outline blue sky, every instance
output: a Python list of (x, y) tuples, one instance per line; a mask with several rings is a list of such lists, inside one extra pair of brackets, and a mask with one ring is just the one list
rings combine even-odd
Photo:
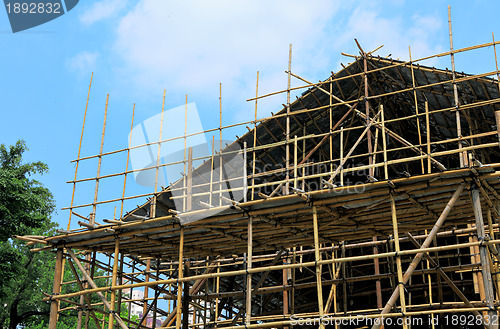
[[(357, 38), (366, 51), (384, 45), (377, 55), (408, 59), (408, 46), (412, 47), (413, 59), (449, 50), (447, 7), (451, 3), (455, 49), (490, 42), (492, 31), (500, 41), (498, 17), (500, 6), (498, 1), (364, 1), (252, 1), (82, 0), (73, 10), (53, 21), (35, 28), (15, 34), (11, 32), (6, 13), (0, 9), (0, 26), (2, 82), (0, 97), (0, 143), (11, 145), (21, 138), (26, 141), (30, 149), (24, 158), (28, 161), (43, 161), (49, 165), (51, 172), (40, 179), (54, 194), (58, 208), (69, 205), (72, 188), (66, 182), (74, 177), (74, 165), (69, 161), (76, 158), (90, 75), (95, 72), (82, 148), (82, 156), (98, 154), (106, 95), (110, 94), (104, 151), (126, 148), (133, 103), (137, 103), (135, 123), (141, 122), (161, 111), (163, 90), (166, 89), (166, 109), (182, 105), (187, 93), (189, 102), (195, 102), (205, 129), (216, 127), (218, 123), (218, 87), (222, 82), (223, 124), (229, 124), (253, 118), (253, 105), (244, 101), (255, 94), (256, 71), (260, 70), (260, 92), (264, 93), (286, 88), (286, 74), (289, 43), (293, 44), (292, 71), (312, 81), (323, 79), (349, 61), (341, 52), (354, 54), (358, 52), (353, 39)], [(494, 71), (493, 49), (489, 49), (456, 56), (457, 70), (469, 73)], [(282, 95), (259, 102), (259, 117), (267, 116), (270, 112), (279, 110), (285, 101)], [(99, 198), (120, 197), (122, 179), (103, 183)], [(116, 157), (103, 164), (103, 173), (125, 170), (125, 158)], [(92, 201), (94, 184), (86, 184), (77, 189), (77, 200), (83, 202)], [(91, 162), (80, 171), (79, 178), (96, 175), (96, 162)], [(66, 227), (68, 213), (59, 209), (53, 219)], [(438, 67), (450, 67), (450, 58), (446, 57), (426, 63)], [(145, 192), (130, 180), (127, 192)], [(228, 133), (223, 139), (232, 139), (243, 132), (235, 130)], [(111, 217), (103, 209), (97, 217)]]

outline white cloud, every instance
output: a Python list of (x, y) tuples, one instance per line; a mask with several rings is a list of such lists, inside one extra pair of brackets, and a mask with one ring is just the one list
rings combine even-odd
[(409, 50), (408, 46), (411, 46), (412, 58), (415, 59), (441, 52), (443, 48), (441, 44), (434, 42), (436, 37), (436, 32), (440, 31), (442, 24), (441, 20), (431, 14), (423, 15), (413, 14), (410, 19), (401, 16), (401, 11), (398, 16), (389, 17), (383, 13), (384, 8), (376, 8), (373, 6), (362, 5), (355, 8), (345, 26), (339, 27), (342, 31), (336, 43), (340, 47), (348, 45), (356, 37), (365, 51), (371, 51), (382, 45), (384, 47), (376, 53), (387, 57), (390, 53), (392, 58), (399, 58), (405, 60), (409, 60)]
[[(253, 91), (255, 80), (255, 72), (259, 70), (264, 71), (261, 89), (266, 88), (266, 76), (274, 76), (277, 71), (284, 76), (283, 71), (287, 67), (288, 49), (290, 42), (294, 45), (293, 64), (295, 69), (302, 66), (316, 66), (328, 58), (316, 47), (325, 37), (325, 27), (336, 10), (331, 1), (324, 0), (305, 5), (303, 1), (236, 1), (232, 0), (218, 1), (174, 1), (146, 0), (138, 3), (120, 22), (115, 45), (116, 53), (123, 58), (126, 67), (136, 75), (132, 80), (145, 87), (175, 86), (178, 90), (202, 89), (208, 84), (215, 84), (222, 79), (227, 89), (248, 91), (247, 84), (251, 84)], [(245, 97), (252, 93), (248, 92)]]
[[(435, 35), (442, 27), (442, 23), (432, 14), (420, 15), (391, 11), (392, 16), (384, 9), (362, 2), (341, 3), (324, 0), (307, 3), (299, 0), (253, 1), (217, 0), (208, 2), (203, 0), (182, 1), (144, 0), (139, 2), (121, 18), (117, 27), (112, 53), (115, 72), (120, 80), (132, 82), (136, 95), (142, 91), (147, 94), (166, 88), (170, 93), (206, 95), (215, 98), (218, 83), (222, 82), (226, 102), (238, 103), (235, 118), (244, 120), (253, 118), (253, 105), (243, 102), (255, 94), (255, 72), (260, 69), (259, 94), (285, 89), (289, 43), (293, 44), (292, 71), (310, 79), (326, 78), (331, 70), (338, 70), (340, 52), (357, 51), (353, 39), (357, 38), (366, 51), (374, 49), (384, 43), (384, 48), (376, 54), (385, 56), (392, 52), (392, 57), (408, 58), (408, 45), (412, 46), (413, 59), (442, 51), (442, 47), (435, 42)], [(266, 102), (262, 100), (262, 114), (278, 110), (284, 98), (277, 97), (276, 102), (266, 108)], [(386, 5), (401, 11), (410, 9), (398, 0), (394, 0)], [(293, 85), (297, 86), (303, 83), (294, 80)]]
[(91, 25), (99, 21), (112, 17), (116, 16), (122, 8), (123, 9), (126, 5), (127, 1), (121, 0), (102, 0), (92, 4), (79, 18), (81, 22), (85, 25)]
[(95, 70), (97, 58), (99, 57), (99, 52), (90, 52), (84, 51), (72, 57), (66, 62), (67, 66), (70, 70), (75, 71), (79, 73), (87, 73), (91, 71)]

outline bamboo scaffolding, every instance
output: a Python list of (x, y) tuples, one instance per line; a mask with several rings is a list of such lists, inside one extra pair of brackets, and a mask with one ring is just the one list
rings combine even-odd
[[(498, 230), (499, 172), (500, 113), (497, 93), (499, 70), (472, 75), (455, 72), (454, 54), (493, 46), (496, 60), (496, 41), (454, 51), (449, 13), (450, 51), (415, 60), (401, 61), (374, 57), (359, 46), (360, 55), (339, 74), (332, 73), (327, 79), (314, 84), (291, 72), (291, 44), (289, 51), (286, 90), (259, 96), (259, 71), (256, 84), (254, 117), (249, 121), (222, 125), (222, 87), (219, 83), (219, 127), (188, 134), (187, 95), (183, 136), (163, 136), (164, 89), (158, 140), (132, 146), (135, 103), (127, 148), (103, 153), (109, 94), (107, 99), (99, 154), (81, 158), (81, 137), (76, 163), (70, 214), (82, 218), (84, 227), (51, 237), (31, 236), (15, 237), (38, 245), (32, 251), (57, 249), (58, 260), (66, 253), (82, 273), (84, 280), (61, 281), (50, 297), (52, 329), (57, 323), (57, 313), (79, 311), (80, 325), (92, 318), (96, 325), (146, 327), (146, 319), (162, 317), (161, 328), (200, 327), (253, 328), (292, 327), (292, 316), (306, 316), (318, 320), (317, 325), (324, 328), (321, 318), (345, 319), (352, 315), (363, 315), (369, 319), (388, 318), (416, 319), (458, 313), (492, 317), (498, 304), (493, 293), (500, 288), (498, 277)], [(135, 195), (126, 194), (127, 175), (155, 169), (154, 192)], [(213, 134), (211, 155), (195, 157), (186, 139), (219, 130), (220, 150), (216, 150)], [(286, 92), (287, 100), (278, 113), (258, 119), (258, 99)], [(143, 168), (128, 168), (134, 149), (157, 147), (156, 165)], [(100, 180), (123, 176), (122, 197), (97, 197)], [(161, 150), (176, 139), (184, 143), (184, 158), (180, 161), (160, 162)], [(159, 173), (169, 166), (184, 166), (181, 180), (159, 190)], [(96, 183), (93, 202), (74, 204), (75, 185), (87, 182)], [(247, 133), (238, 139), (239, 150), (224, 150), (221, 134), (250, 125)], [(102, 158), (126, 153), (126, 168), (100, 174)], [(97, 224), (96, 208), (119, 201), (120, 217)], [(451, 56), (452, 71), (420, 66), (422, 60)], [(121, 303), (143, 312), (138, 324), (119, 318)], [(95, 177), (76, 178), (88, 160), (98, 159), (98, 171)], [(223, 174), (223, 165), (231, 170), (239, 169), (223, 157), (242, 156), (244, 174)], [(150, 197), (131, 212), (122, 211), (129, 200)], [(296, 101), (289, 100), (292, 92), (309, 87)], [(93, 210), (88, 218), (73, 211), (89, 207)], [(486, 203), (487, 227), (482, 217), (480, 199)], [(144, 298), (132, 298), (133, 289), (144, 289)], [(481, 296), (474, 295), (472, 288), (477, 275)], [(80, 290), (60, 294), (61, 285), (70, 289), (77, 284)], [(307, 84), (292, 88), (291, 76)], [(470, 200), (463, 191), (469, 184), (473, 187)], [(180, 220), (203, 217), (181, 227)], [(96, 253), (103, 253), (111, 262), (100, 261)], [(90, 303), (91, 294), (97, 294), (101, 302)], [(93, 276), (97, 268), (106, 271), (103, 275)], [(104, 286), (96, 286), (97, 279), (106, 279)], [(428, 266), (417, 267), (424, 256)], [(232, 199), (235, 193), (243, 195), (242, 200)], [(382, 309), (383, 296), (391, 297)], [(104, 314), (103, 321), (97, 320), (96, 313)], [(82, 250), (78, 257), (70, 249)], [(120, 296), (125, 288), (130, 296)], [(206, 210), (194, 207), (204, 203)], [(220, 176), (212, 173), (219, 166)], [(394, 307), (399, 297), (401, 307)], [(205, 162), (197, 169), (193, 164)], [(405, 285), (411, 288), (405, 296)]]

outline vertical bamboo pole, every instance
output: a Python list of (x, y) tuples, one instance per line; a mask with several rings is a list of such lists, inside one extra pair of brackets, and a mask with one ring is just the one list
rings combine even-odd
[[(406, 309), (406, 304), (404, 292), (405, 292), (404, 285), (401, 258), (400, 256), (396, 256), (396, 261), (398, 280), (399, 293), (401, 309), (401, 313), (403, 314), (403, 328), (405, 329), (408, 327), (406, 323), (406, 315), (405, 317)], [(395, 249), (396, 255), (400, 250), (399, 239), (398, 224), (397, 219), (396, 204), (395, 200), (394, 195), (391, 190), (390, 194), (391, 210), (392, 219), (393, 231), (395, 245)]]
[(188, 99), (186, 94), (185, 98), (185, 102), (184, 125), (184, 145), (183, 166), (183, 207), (182, 211), (185, 212), (187, 207), (186, 202), (186, 196), (187, 198), (186, 191), (186, 161), (187, 153), (186, 155), (187, 147), (187, 109)]
[[(87, 280), (90, 285), (93, 289), (97, 289), (97, 286), (93, 280), (86, 272), (84, 268), (81, 263), (71, 249), (68, 249), (67, 252), (80, 270), (85, 280)], [(100, 298), (106, 309), (110, 310), (111, 308), (110, 304), (102, 294), (101, 292), (96, 292), (96, 295)], [(122, 329), (128, 329), (126, 325), (124, 323), (120, 316), (115, 313), (113, 313), (118, 324)]]
[[(343, 310), (344, 314), (347, 314), (348, 306), (347, 282), (347, 278), (346, 263), (342, 261), (341, 266), (343, 282)], [(345, 258), (346, 254), (345, 241), (340, 241), (341, 247), (341, 258)]]
[(79, 165), (81, 150), (82, 143), (84, 131), (85, 126), (89, 100), (91, 87), (93, 78), (93, 72), (92, 72), (90, 81), (89, 86), (85, 109), (84, 114), (80, 139), (78, 152), (75, 167), (75, 173), (74, 178), (72, 195), (69, 210), (70, 210), (69, 214), (69, 218), (67, 228), (68, 232), (70, 229), (72, 215), (72, 212), (76, 187), (76, 182)]
[(255, 148), (257, 147), (257, 118), (258, 114), (257, 107), (258, 88), (259, 78), (259, 71), (257, 71), (256, 88), (255, 110), (254, 119), (253, 145), (254, 149), (252, 153), (253, 153), (252, 170), (252, 193), (251, 200), (254, 200), (255, 192), (254, 188), (255, 182), (255, 178), (254, 178), (256, 166), (256, 152)]
[(332, 97), (333, 93), (332, 84), (332, 77), (330, 77), (329, 90), (330, 93), (329, 98), (329, 135), (329, 145), (330, 165), (330, 172), (333, 172), (333, 143), (333, 137), (332, 133), (333, 125), (333, 116), (332, 101), (333, 101)]
[[(452, 77), (454, 93), (454, 103), (456, 118), (456, 123), (458, 142), (458, 150), (462, 149), (462, 140), (461, 142), (462, 137), (461, 124), (460, 118), (459, 105), (458, 93), (456, 80), (455, 67), (453, 44), (452, 32), (451, 13), (451, 7), (449, 4), (448, 9), (448, 19), (449, 31), (450, 49), (450, 53), (452, 69)], [(460, 167), (463, 167), (467, 165), (467, 157), (466, 152), (459, 152)]]
[[(344, 159), (343, 160), (344, 148), (344, 127), (341, 127), (340, 132), (340, 164), (342, 164)], [(344, 180), (343, 165), (341, 168), (340, 174), (340, 178), (341, 186), (345, 185), (344, 184)]]
[[(500, 73), (498, 65), (497, 55), (495, 41), (494, 34), (492, 31), (493, 44), (495, 59), (496, 70), (497, 78), (497, 85), (500, 93)], [(495, 113), (496, 124), (497, 130), (497, 134), (499, 142), (499, 147), (500, 145), (500, 110), (496, 110)]]
[[(252, 296), (252, 274), (247, 273), (246, 296), (246, 316), (245, 325), (247, 326), (251, 324), (251, 320), (252, 306), (251, 302)], [(253, 220), (252, 216), (248, 216), (248, 227), (247, 250), (247, 271), (252, 268), (253, 248)]]
[[(290, 314), (295, 314), (295, 294), (296, 272), (296, 268), (293, 268), (291, 271), (292, 288), (291, 291), (290, 310)], [(292, 262), (294, 264), (298, 263), (297, 262), (296, 251), (296, 247), (293, 247)]]
[(211, 156), (210, 161), (211, 161), (210, 180), (210, 188), (209, 201), (209, 205), (213, 206), (212, 205), (213, 193), (213, 183), (214, 165), (215, 145), (215, 137), (213, 134), (212, 138), (211, 149)]
[[(286, 317), (289, 315), (289, 309), (290, 299), (289, 294), (287, 289), (283, 290), (283, 316)], [(289, 269), (283, 269), (282, 272), (282, 282), (283, 286), (287, 285), (288, 283), (288, 277)], [(287, 257), (283, 257), (283, 264), (285, 265), (289, 263), (289, 258)], [(286, 326), (282, 328), (285, 329), (290, 328)], [(289, 249), (287, 249), (287, 254), (289, 251)]]
[(298, 144), (297, 135), (295, 135), (294, 138), (294, 188), (297, 189), (298, 187), (298, 171), (297, 167), (298, 153)]
[[(113, 266), (112, 276), (111, 287), (115, 287), (117, 283), (117, 277), (119, 254), (119, 247), (120, 241), (118, 237), (116, 237), (115, 240), (114, 261)], [(116, 292), (117, 291), (113, 290), (111, 292), (111, 299), (110, 304), (111, 308), (108, 321), (108, 329), (112, 329), (113, 328), (114, 318), (113, 314), (115, 310)]]
[[(102, 159), (103, 148), (106, 126), (107, 118), (107, 114), (109, 99), (109, 94), (107, 94), (104, 115), (102, 131), (101, 136), (100, 150), (98, 156), (98, 161), (97, 172), (95, 180), (95, 186), (94, 197), (92, 205), (92, 212), (89, 216), (89, 224), (95, 224), (97, 204), (98, 193), (99, 187), (99, 182)], [(89, 313), (87, 310), (85, 320), (85, 328), (88, 328), (88, 324), (90, 319), (89, 317)], [(86, 259), (89, 263), (91, 259), (90, 254), (86, 254)], [(85, 282), (85, 286), (87, 287), (89, 283)]]
[[(284, 195), (288, 195), (290, 190), (290, 181), (289, 183), (290, 175), (290, 106), (291, 84), (291, 71), (292, 49), (292, 43), (289, 46), (289, 52), (288, 69), (287, 73), (288, 77), (287, 82), (287, 94), (286, 117), (286, 157), (285, 161), (286, 169), (286, 181)], [(283, 290), (283, 315), (287, 316), (289, 312), (289, 301), (288, 290)], [(287, 283), (289, 270), (284, 268), (282, 271), (282, 277), (284, 286)], [(284, 258), (284, 263), (286, 262), (287, 258)], [(284, 327), (284, 329), (288, 329), (288, 327)]]
[[(187, 281), (183, 283), (183, 294), (181, 311), (182, 313), (182, 328), (188, 328), (189, 326), (189, 298), (190, 300), (189, 293), (189, 282)], [(183, 271), (185, 276), (188, 277), (191, 275), (190, 272), (190, 266), (189, 261), (186, 260), (184, 263), (184, 267)], [(193, 316), (194, 317), (195, 316), (195, 312), (194, 311)]]
[[(157, 289), (159, 290), (155, 293), (155, 298), (153, 302), (154, 303), (153, 314), (153, 319), (152, 328), (155, 329), (157, 324), (156, 323), (157, 319), (158, 299), (161, 292), (161, 289), (158, 285)], [(157, 281), (160, 280), (160, 259), (158, 256), (156, 263), (156, 279)], [(166, 285), (162, 286), (165, 287), (165, 286)]]
[[(119, 264), (118, 275), (119, 273), (118, 279), (118, 283), (120, 286), (124, 284), (123, 275), (124, 259), (124, 255), (122, 252)], [(120, 289), (116, 292), (118, 293), (117, 305), (118, 303), (117, 310), (118, 314), (120, 314), (121, 316), (122, 306), (123, 291), (124, 290)]]
[(124, 207), (124, 201), (126, 186), (127, 178), (128, 174), (127, 174), (129, 163), (130, 155), (130, 151), (132, 136), (134, 120), (135, 112), (135, 102), (133, 105), (133, 110), (131, 124), (129, 136), (129, 139), (127, 153), (126, 167), (125, 170), (123, 188), (121, 201), (120, 216), (120, 220), (122, 219)]
[[(321, 274), (322, 271), (320, 265), (316, 265), (316, 281), (318, 301), (319, 313), (320, 318), (322, 318), (324, 314), (323, 300), (322, 285), (322, 278)], [(319, 249), (319, 231), (318, 224), (317, 211), (316, 206), (313, 206), (313, 222), (314, 236), (315, 258), (315, 262), (321, 261), (321, 255)], [(324, 329), (325, 327), (322, 321), (319, 326), (320, 329)]]
[[(438, 232), (457, 201), (460, 197), (464, 189), (464, 184), (460, 184), (446, 205), (429, 234), (421, 245), (420, 249), (428, 248), (431, 243), (435, 238)], [(425, 253), (421, 252), (416, 254), (407, 269), (403, 277), (399, 279), (399, 283), (389, 299), (380, 315), (387, 314), (396, 303), (397, 299), (401, 297), (402, 285), (406, 284), (420, 262), (424, 254)], [(396, 228), (394, 237), (395, 251), (399, 253), (399, 238), (397, 234), (397, 225), (397, 220), (394, 196), (391, 192), (391, 210), (393, 222), (393, 226)], [(374, 324), (371, 329), (376, 329), (380, 328), (380, 324)], [(398, 268), (400, 268), (399, 264)]]
[(187, 198), (186, 211), (191, 211), (192, 209), (192, 196), (193, 190), (192, 192), (193, 186), (193, 176), (192, 178), (193, 172), (193, 148), (189, 146), (188, 153), (188, 157), (187, 178)]
[(429, 114), (428, 103), (426, 100), (425, 104), (425, 108), (426, 128), (426, 134), (427, 154), (427, 172), (430, 173), (432, 172), (431, 157), (431, 144), (430, 125), (430, 121)]
[[(144, 286), (144, 296), (143, 311), (143, 315), (144, 321), (143, 319), (142, 325), (146, 325), (147, 323), (148, 303), (147, 299), (149, 296), (149, 290), (148, 286)], [(150, 276), (151, 263), (151, 259), (147, 259), (146, 264), (146, 269), (145, 282), (149, 282)]]
[(222, 148), (223, 144), (222, 139), (222, 91), (221, 82), (219, 85), (219, 138), (220, 146), (219, 151), (220, 159), (219, 157), (220, 162), (219, 164), (220, 180), (219, 189), (220, 187), (219, 200), (219, 206), (223, 205), (222, 204), (222, 190), (223, 182), (222, 184), (223, 178), (223, 159)]
[[(368, 76), (367, 73), (368, 70), (367, 65), (367, 55), (362, 50), (363, 62), (364, 66), (363, 70), (364, 74), (363, 73), (364, 81), (364, 89), (365, 103), (366, 125), (370, 124), (369, 123), (370, 113), (370, 105), (368, 100), (369, 94)], [(373, 164), (373, 158), (372, 133), (370, 127), (366, 133), (368, 145), (367, 143), (367, 148), (369, 155), (369, 175), (373, 177), (374, 175), (374, 170), (372, 166)]]
[[(422, 143), (421, 132), (420, 121), (418, 105), (417, 93), (416, 88), (416, 84), (414, 72), (414, 67), (412, 61), (411, 48), (409, 45), (409, 54), (410, 64), (412, 79), (413, 92), (414, 98), (415, 110), (417, 129), (419, 141), (419, 149), (422, 154), (421, 148)], [(421, 159), (421, 169), (423, 175), (425, 172), (424, 159)]]
[[(302, 149), (302, 159), (304, 159), (306, 155), (305, 153), (306, 147), (306, 138), (303, 138)], [(305, 190), (305, 179), (302, 180), (302, 186), (301, 188), (304, 192)], [(305, 167), (302, 167), (302, 177), (304, 177), (306, 176)], [(304, 124), (303, 129), (303, 135), (301, 136), (305, 137), (306, 135), (306, 127)]]
[(244, 142), (243, 155), (243, 202), (247, 202), (248, 198), (248, 184), (247, 165), (247, 142)]
[[(219, 312), (219, 299), (218, 296), (215, 300), (215, 318), (214, 320), (216, 328), (218, 324)], [(215, 285), (216, 286), (215, 289), (216, 293), (218, 294), (220, 290), (220, 277), (221, 276), (217, 275)], [(217, 265), (217, 274), (221, 273), (220, 272), (220, 262), (218, 262)]]
[[(184, 229), (185, 228), (181, 227), (180, 232), (180, 236), (179, 251), (178, 278), (181, 279), (183, 278), (183, 261), (184, 239)], [(176, 329), (180, 329), (181, 325), (182, 303), (182, 283), (178, 283), (177, 292), (177, 310)]]
[(106, 126), (107, 116), (108, 103), (109, 99), (109, 94), (107, 94), (105, 109), (103, 125), (101, 137), (100, 151), (99, 152), (98, 159), (98, 163), (95, 187), (94, 199), (93, 204), (93, 208), (92, 217), (91, 215), (89, 221), (90, 225), (95, 223), (96, 212), (97, 204), (96, 206), (98, 196), (99, 182), (100, 172), (101, 168), (102, 158), (104, 139)]
[[(494, 279), (497, 297), (500, 296), (500, 288), (499, 273), (498, 262), (496, 261), (492, 263), (493, 271), (494, 275)], [(494, 233), (492, 216), (491, 212), (491, 208), (487, 207), (487, 219), (488, 223), (489, 235), (490, 239), (495, 239)]]
[(387, 157), (387, 146), (385, 120), (384, 109), (382, 104), (380, 104), (380, 108), (381, 118), (382, 131), (383, 151), (384, 171), (384, 179), (388, 179), (389, 178), (388, 174)]
[[(382, 297), (381, 284), (380, 279), (377, 279), (375, 283), (376, 291), (377, 307), (378, 309), (382, 309)], [(379, 259), (375, 257), (374, 262), (374, 269), (375, 275), (379, 275), (380, 273)], [(375, 245), (373, 248), (373, 253), (374, 255), (378, 254), (378, 247)], [(373, 237), (373, 241), (375, 242), (377, 241), (377, 237)]]
[[(130, 322), (132, 307), (132, 302), (129, 302), (128, 309), (128, 319)], [(135, 259), (132, 263), (132, 267), (131, 270), (133, 274), (135, 271), (135, 266), (136, 262)], [(131, 287), (129, 291), (130, 292), (129, 299), (133, 299), (133, 287)], [(134, 281), (130, 281), (131, 283)]]
[[(53, 294), (57, 296), (60, 292), (61, 286), (62, 269), (63, 249), (58, 247), (56, 255), (56, 259), (53, 288)], [(49, 322), (49, 329), (56, 329), (57, 327), (58, 316), (59, 308), (59, 300), (56, 299), (51, 301), (50, 315)]]
[[(432, 305), (433, 301), (432, 284), (432, 280), (431, 273), (429, 273), (427, 274), (428, 284), (428, 289), (429, 301), (429, 305)], [(430, 269), (429, 257), (426, 257), (426, 261), (427, 269)], [(435, 329), (435, 325), (434, 321), (431, 321), (431, 329)], [(425, 230), (424, 233), (426, 235), (428, 234), (428, 230)], [(427, 102), (426, 101), (426, 106), (427, 106)], [(430, 316), (433, 317), (433, 315)], [(427, 107), (426, 108), (427, 111)]]
[(286, 157), (285, 161), (286, 169), (286, 174), (285, 195), (289, 194), (289, 172), (290, 162), (289, 164), (290, 158), (290, 144), (289, 146), (290, 138), (290, 105), (291, 71), (292, 48), (292, 44), (290, 44), (289, 49), (288, 71), (287, 94), (286, 117)]
[(164, 115), (164, 108), (165, 104), (166, 90), (164, 90), (163, 96), (161, 116), (160, 123), (159, 136), (157, 148), (157, 160), (156, 164), (155, 177), (154, 192), (151, 205), (150, 214), (150, 218), (155, 218), (156, 216), (157, 188), (158, 190), (158, 179), (160, 166), (161, 152), (161, 144), (163, 127)]
[(479, 246), (479, 251), (482, 268), (481, 270), (484, 284), (486, 305), (489, 309), (487, 319), (489, 323), (488, 328), (494, 328), (497, 326), (493, 326), (493, 320), (497, 315), (494, 304), (494, 294), (491, 273), (489, 257), (487, 246), (483, 244), (485, 237), (484, 222), (480, 199), (479, 190), (475, 185), (471, 192), (472, 204), (474, 212), (478, 240), (482, 243)]

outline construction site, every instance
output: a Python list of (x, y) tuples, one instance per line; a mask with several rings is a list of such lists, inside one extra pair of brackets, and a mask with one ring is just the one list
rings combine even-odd
[[(270, 94), (260, 95), (258, 72), (255, 93), (248, 101), (255, 105), (255, 120), (219, 127), (190, 133), (187, 102), (183, 119), (185, 134), (171, 138), (162, 128), (167, 116), (160, 116), (158, 139), (142, 144), (131, 144), (134, 122), (132, 118), (129, 146), (105, 153), (101, 140), (100, 153), (80, 158), (81, 138), (72, 179), (73, 197), (70, 205), (68, 229), (50, 237), (17, 236), (33, 246), (32, 252), (54, 252), (56, 263), (53, 291), (48, 292), (45, 299), (51, 306), (49, 329), (56, 329), (59, 314), (78, 314), (78, 328), (293, 328), (497, 328), (500, 291), (499, 238), (500, 198), (500, 89), (496, 41), (454, 50), (450, 23), (450, 51), (416, 59), (405, 61), (382, 57), (358, 44), (359, 54), (345, 54), (350, 62), (337, 72), (326, 73), (320, 82), (310, 81), (292, 72), (292, 46), (286, 74), (288, 88)], [(454, 55), (490, 49), (492, 70), (474, 75), (456, 71)], [(284, 93), (288, 101), (270, 117), (258, 118), (259, 99)], [(128, 194), (126, 187), (140, 171), (148, 172), (155, 185), (148, 193)], [(128, 160), (140, 148), (158, 151), (155, 164), (137, 169)], [(189, 140), (203, 134), (212, 136), (208, 155), (199, 156)], [(165, 162), (160, 156), (173, 143), (183, 144), (181, 161)], [(160, 186), (164, 167), (182, 168), (182, 176), (167, 186)], [(101, 197), (98, 186), (108, 179), (120, 180), (113, 198)], [(101, 174), (101, 163), (121, 153), (127, 163), (116, 163), (114, 173)], [(244, 136), (223, 144), (222, 132), (237, 127), (246, 129)], [(92, 184), (92, 188), (85, 188), (87, 203), (74, 203), (75, 192), (82, 184)], [(439, 69), (425, 63), (437, 58), (450, 58), (451, 69)], [(97, 165), (95, 176), (82, 176), (78, 168), (90, 162)], [(104, 206), (116, 209), (114, 217), (98, 212)], [(69, 269), (75, 276), (68, 282), (61, 274)], [(79, 221), (80, 229), (70, 229), (71, 221)], [(61, 293), (64, 286), (71, 286), (74, 292)], [(101, 137), (105, 139), (106, 111)], [(299, 97), (292, 100), (291, 93), (299, 91)], [(129, 201), (139, 205), (128, 209)], [(222, 106), (213, 112), (222, 115)]]

